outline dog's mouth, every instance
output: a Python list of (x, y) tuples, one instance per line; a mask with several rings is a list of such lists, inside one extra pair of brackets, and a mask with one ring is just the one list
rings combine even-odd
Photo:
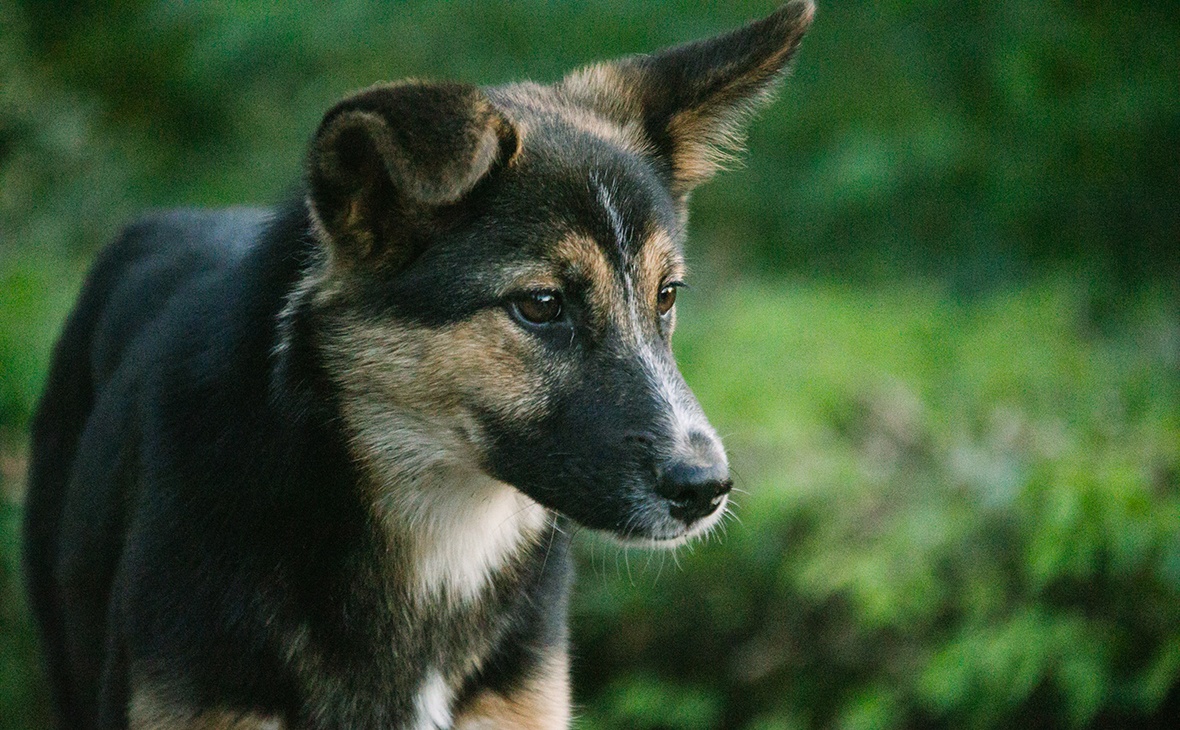
[(682, 500), (671, 499), (653, 494), (649, 498), (639, 500), (633, 512), (625, 522), (623, 528), (608, 531), (612, 538), (627, 546), (666, 548), (674, 547), (706, 535), (719, 525), (727, 513), (730, 486), (726, 486), (723, 491), (687, 509)]

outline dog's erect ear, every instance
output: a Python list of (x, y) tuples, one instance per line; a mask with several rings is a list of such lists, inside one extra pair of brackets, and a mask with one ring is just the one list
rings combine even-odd
[(584, 68), (564, 79), (561, 88), (577, 102), (587, 105), (624, 128), (639, 126), (639, 132), (665, 170), (674, 193), (683, 196), (722, 167), (741, 142), (743, 118), (771, 91), (795, 52), (814, 15), (815, 8), (811, 0), (793, 0), (769, 16), (732, 32), (650, 54)]
[(326, 114), (314, 139), (309, 158), (309, 203), (337, 257), (354, 262), (377, 257), (393, 267), (406, 262), (418, 252), (438, 209), (461, 202), (498, 164), (505, 163), (516, 153), (519, 142), (513, 126), (477, 87), (465, 84), (411, 82), (371, 87), (339, 103)]

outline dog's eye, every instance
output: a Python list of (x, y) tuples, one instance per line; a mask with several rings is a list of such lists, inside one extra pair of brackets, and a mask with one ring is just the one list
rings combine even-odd
[(659, 291), (657, 301), (657, 308), (660, 315), (663, 316), (669, 312), (675, 303), (677, 290), (682, 284), (678, 282), (674, 282), (666, 285)]
[(512, 306), (517, 316), (528, 324), (540, 325), (553, 322), (561, 316), (563, 309), (561, 298), (557, 292), (540, 291), (538, 292), (531, 292), (513, 301)]

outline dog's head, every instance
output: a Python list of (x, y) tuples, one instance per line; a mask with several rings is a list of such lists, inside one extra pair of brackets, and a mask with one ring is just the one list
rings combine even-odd
[(700, 531), (719, 519), (731, 485), (724, 448), (674, 364), (670, 341), (676, 320), (675, 298), (685, 276), (682, 252), (688, 193), (717, 170), (737, 139), (743, 115), (774, 86), (811, 20), (814, 6), (804, 0), (789, 3), (769, 17), (723, 36), (577, 71), (556, 85), (517, 84), (486, 89), (455, 83), (404, 83), (372, 87), (338, 104), (325, 116), (310, 153), (308, 205), (325, 260), (307, 289), (342, 396), (344, 416), (362, 453), (405, 482), (441, 465), (471, 466), (584, 525), (643, 540), (674, 540)]

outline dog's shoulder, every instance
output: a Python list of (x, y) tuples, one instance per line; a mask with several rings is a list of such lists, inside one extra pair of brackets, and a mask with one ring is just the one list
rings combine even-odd
[[(129, 224), (114, 241), (103, 250), (91, 272), (76, 315), (95, 321), (94, 331), (90, 332), (89, 357), (94, 379), (98, 386), (107, 381), (123, 361), (131, 343), (152, 326), (159, 330), (164, 319), (181, 320), (215, 279), (241, 260), (260, 238), (273, 212), (264, 209), (232, 208), (223, 210), (186, 209), (162, 211), (147, 215)], [(176, 306), (178, 300), (185, 300), (183, 306)]]

